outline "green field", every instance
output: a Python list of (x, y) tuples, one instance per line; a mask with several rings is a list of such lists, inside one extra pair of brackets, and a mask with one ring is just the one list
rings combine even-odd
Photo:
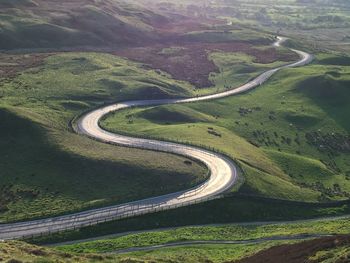
[(310, 257), (310, 259), (316, 261), (320, 261), (323, 263), (330, 263), (348, 259), (350, 255), (350, 247), (348, 246), (343, 246), (338, 248), (332, 249), (328, 249), (322, 250), (316, 253), (314, 256)]
[(238, 161), (243, 167), (245, 182), (240, 191), (246, 193), (284, 199), (307, 201), (321, 201), (345, 199), (349, 197), (350, 189), (349, 173), (350, 174), (349, 124), (347, 120), (347, 114), (350, 110), (348, 102), (350, 95), (348, 87), (350, 67), (345, 65), (348, 58), (330, 54), (319, 54), (314, 64), (303, 68), (283, 70), (272, 78), (267, 84), (247, 94), (208, 102), (145, 108), (130, 109), (115, 113), (100, 123), (108, 130), (130, 134), (185, 142), (196, 145), (202, 145), (220, 150)]
[[(79, 245), (54, 248), (45, 248), (27, 244), (22, 242), (11, 241), (0, 243), (0, 255), (4, 260), (17, 259), (13, 262), (105, 262), (186, 262), (223, 262), (239, 260), (248, 257), (252, 256), (261, 251), (271, 248), (276, 249), (276, 246), (285, 245), (289, 246), (299, 243), (294, 241), (268, 241), (255, 244), (250, 244), (224, 245), (220, 244), (206, 245), (190, 245), (159, 249), (151, 251), (126, 253), (118, 255), (111, 253), (104, 254), (102, 253), (93, 253), (89, 250), (102, 250), (102, 243), (109, 244), (107, 251), (112, 251), (114, 243), (118, 240), (113, 240), (101, 240), (99, 244), (96, 241)], [(309, 258), (318, 262), (329, 263), (344, 259), (349, 255), (349, 245), (342, 245), (335, 242), (324, 248), (320, 248), (314, 252), (309, 254)], [(161, 233), (154, 233), (147, 236), (152, 239)], [(82, 250), (87, 247), (91, 248), (85, 253), (75, 252)], [(136, 235), (130, 236), (130, 240), (134, 239)], [(189, 230), (186, 234), (193, 234)]]
[(62, 252), (47, 248), (31, 245), (23, 242), (17, 241), (10, 241), (6, 242), (0, 242), (0, 256), (3, 262), (11, 262), (15, 263), (24, 262), (36, 262), (34, 263), (43, 262), (81, 262), (83, 263), (100, 261), (107, 262), (115, 262), (115, 260), (111, 257), (99, 255), (80, 255), (69, 253)]
[[(294, 0), (219, 0), (211, 3), (210, 8), (208, 12), (214, 16), (226, 19), (232, 22), (232, 27), (248, 27), (255, 30), (271, 32), (288, 36), (297, 41), (299, 46), (301, 44), (308, 48), (316, 48), (322, 50), (337, 50), (345, 53), (350, 51), (350, 47), (349, 43), (350, 37), (350, 22), (349, 1), (343, 0), (334, 0), (336, 1), (324, 0), (300, 1)], [(181, 11), (186, 10), (189, 6), (198, 5), (198, 2), (193, 0), (182, 0), (173, 4), (172, 8), (176, 8)], [(153, 1), (158, 3), (163, 1)], [(142, 3), (142, 0), (137, 1)]]
[[(242, 85), (267, 70), (286, 64), (286, 62), (278, 61), (266, 64), (255, 62), (255, 58), (246, 54), (238, 52), (226, 53), (228, 52), (214, 52), (209, 55), (209, 57), (217, 66), (221, 71), (218, 73), (211, 73), (209, 77), (213, 84), (213, 87), (197, 90), (196, 95), (203, 95), (209, 93), (224, 91)], [(274, 39), (264, 39), (265, 44), (261, 44), (257, 45), (258, 48), (264, 50), (271, 47), (271, 43), (275, 41)], [(247, 33), (246, 31), (251, 32), (248, 30), (242, 30), (238, 32), (234, 31), (227, 35), (238, 36), (243, 40), (246, 37), (241, 36), (242, 32)], [(289, 50), (283, 47), (277, 50), (282, 54), (287, 54), (293, 56), (294, 54)], [(253, 38), (245, 40), (251, 42), (258, 41)], [(298, 60), (298, 56), (295, 56), (294, 60)], [(210, 38), (210, 33), (206, 35)], [(251, 34), (255, 35), (252, 30)]]
[[(284, 224), (266, 225), (234, 225), (191, 227), (137, 233), (116, 237), (112, 237), (69, 245), (64, 245), (48, 248), (40, 247), (16, 241), (0, 242), (0, 256), (5, 260), (14, 259), (26, 262), (55, 262), (59, 261), (70, 262), (147, 262), (151, 261), (158, 262), (223, 262), (245, 258), (268, 248), (283, 244), (293, 244), (297, 241), (263, 241), (253, 244), (236, 244), (226, 245), (222, 244), (200, 245), (186, 245), (140, 252), (131, 252), (117, 255), (112, 253), (119, 249), (160, 244), (170, 244), (174, 242), (202, 240), (245, 240), (277, 236), (330, 233), (335, 234), (349, 233), (348, 219), (334, 219)], [(332, 262), (338, 258), (343, 258), (348, 252), (348, 246), (345, 245), (330, 249), (319, 249), (317, 253), (310, 255), (310, 259), (317, 259), (321, 262)]]
[[(53, 54), (46, 59), (43, 65), (26, 71), (13, 79), (1, 78), (1, 114), (8, 131), (2, 130), (1, 144), (3, 152), (1, 182), (2, 201), (0, 207), (2, 221), (30, 218), (126, 201), (185, 188), (204, 180), (207, 175), (205, 168), (194, 162), (190, 168), (183, 163), (185, 159), (164, 154), (157, 154), (158, 158), (154, 158), (154, 153), (103, 145), (74, 135), (67, 126), (68, 122), (85, 110), (107, 102), (139, 98), (162, 98), (180, 96), (192, 96), (224, 90), (243, 83), (265, 70), (283, 64), (279, 61), (271, 64), (261, 64), (254, 62), (254, 58), (242, 53), (226, 53), (216, 52), (208, 55), (221, 71), (210, 76), (215, 86), (208, 89), (197, 90), (186, 82), (175, 81), (162, 72), (147, 70), (142, 66), (110, 55), (99, 53), (77, 53)], [(159, 137), (212, 147), (224, 152), (239, 162), (244, 171), (245, 182), (240, 192), (293, 200), (320, 201), (346, 198), (350, 187), (348, 182), (349, 170), (347, 153), (341, 153), (327, 148), (325, 153), (315, 146), (308, 145), (304, 136), (311, 132), (311, 139), (324, 140), (327, 135), (335, 132), (338, 140), (344, 140), (342, 136), (350, 130), (344, 115), (348, 108), (345, 102), (347, 98), (346, 81), (348, 58), (324, 54), (319, 54), (319, 64), (305, 69), (287, 70), (275, 77), (268, 86), (251, 94), (208, 103), (179, 106), (167, 106), (149, 109), (139, 109), (122, 113), (114, 121), (106, 120), (104, 124), (109, 129), (146, 136)], [(164, 19), (157, 11), (144, 10), (139, 6), (128, 6), (118, 3), (120, 10), (113, 9), (116, 3), (99, 4), (95, 6), (71, 4), (72, 13), (67, 13), (67, 6), (57, 7), (57, 14), (62, 16), (63, 21), (53, 20), (53, 14), (34, 1), (3, 1), (1, 44), (3, 48), (52, 48), (80, 45), (83, 38), (87, 45), (102, 46), (101, 38), (123, 45), (128, 42), (111, 36), (111, 26), (123, 21), (124, 25), (113, 30), (130, 32), (129, 39), (140, 33), (145, 38), (150, 28), (150, 19), (156, 17)], [(271, 41), (271, 32), (257, 32), (249, 23), (263, 19), (252, 15), (252, 4), (246, 3), (238, 6), (244, 17), (239, 24), (236, 20), (227, 30), (189, 32), (185, 34), (186, 40), (211, 42), (224, 41), (248, 41), (263, 50)], [(325, 106), (321, 98), (312, 98), (313, 107), (301, 109), (307, 113), (297, 113), (303, 103), (309, 103), (310, 98), (318, 87), (309, 87), (309, 81), (321, 86), (328, 97), (326, 85), (339, 85), (334, 103), (339, 103), (336, 112), (332, 112), (332, 105)], [(286, 17), (276, 15), (280, 3), (266, 13), (274, 27)], [(347, 17), (338, 9), (333, 9), (334, 13), (344, 20), (333, 19), (335, 26), (346, 25)], [(279, 81), (283, 78), (290, 80), (303, 88), (299, 89)], [(325, 124), (328, 119), (326, 134), (312, 134)], [(83, 21), (78, 28), (69, 22), (73, 16)], [(288, 100), (291, 92), (289, 110), (281, 109)], [(95, 25), (88, 22), (92, 17), (101, 22)], [(136, 11), (142, 9), (145, 15), (142, 19)], [(298, 5), (291, 4), (293, 12), (297, 12)], [(271, 104), (266, 94), (273, 92)], [(124, 189), (140, 189), (133, 194)], [(331, 120), (334, 116), (338, 118), (335, 127)], [(156, 180), (159, 187), (149, 189)], [(289, 31), (294, 22), (288, 19)], [(276, 91), (280, 84), (286, 89)], [(327, 73), (327, 77), (321, 76), (320, 71)], [(316, 20), (305, 23), (316, 25)], [(289, 52), (282, 47), (279, 52)], [(259, 119), (265, 119), (264, 124), (259, 123)], [(309, 75), (302, 79), (301, 74)], [(172, 167), (178, 167), (174, 173)], [(115, 121), (120, 121), (117, 128)], [(306, 124), (310, 127), (300, 127)]]
[(0, 256), (7, 262), (83, 262), (136, 262), (140, 263), (153, 262), (185, 262), (208, 262), (209, 259), (215, 262), (221, 262), (226, 259), (232, 260), (252, 255), (258, 251), (286, 242), (267, 242), (262, 244), (246, 245), (224, 245), (190, 246), (171, 249), (161, 250), (155, 253), (141, 252), (129, 255), (129, 254), (120, 256), (111, 254), (74, 253), (62, 251), (56, 249), (40, 247), (16, 241), (10, 241), (6, 242), (0, 243)]
[[(150, 99), (196, 96), (200, 94), (211, 93), (228, 88), (227, 82), (238, 84), (246, 81), (265, 70), (284, 63), (276, 62), (269, 64), (254, 63), (253, 57), (239, 53), (212, 53), (211, 57), (223, 73), (210, 76), (216, 84), (213, 88), (200, 90), (183, 81), (177, 81), (162, 72), (146, 69), (141, 65), (104, 53), (49, 53), (40, 66), (30, 68), (12, 77), (3, 77), (0, 82), (1, 110), (4, 127), (8, 128), (2, 131), (1, 141), (3, 154), (2, 164), (3, 168), (1, 186), (0, 220), (4, 222), (53, 215), (124, 202), (175, 191), (193, 186), (206, 179), (208, 175), (207, 169), (194, 161), (191, 166), (185, 164), (185, 158), (170, 155), (104, 145), (74, 134), (69, 127), (70, 121), (83, 112), (103, 104), (137, 98)], [(6, 63), (3, 67), (15, 66), (20, 63), (20, 56), (30, 61), (31, 57), (23, 55), (6, 55)], [(180, 117), (189, 116), (193, 110), (187, 108)], [(207, 122), (207, 113), (197, 117)], [(271, 41), (270, 35), (262, 34), (258, 35)], [(239, 79), (232, 78), (237, 73), (241, 72)], [(222, 76), (229, 79), (222, 82)], [(267, 48), (263, 45), (258, 48)], [(287, 51), (281, 48), (282, 53)]]
[[(85, 48), (92, 46), (98, 48), (117, 45), (119, 46), (132, 45), (141, 42), (141, 38), (144, 40), (149, 40), (156, 37), (149, 32), (152, 28), (148, 19), (162, 16), (142, 7), (120, 1), (91, 2), (86, 0), (74, 1), (62, 1), (58, 3), (54, 1), (28, 0), (2, 0), (0, 3), (0, 50), (29, 49), (65, 49), (73, 47)], [(144, 17), (140, 16), (140, 12), (144, 13)]]
[[(84, 0), (0, 0), (0, 223), (19, 221), (65, 214), (159, 195), (189, 188), (206, 180), (209, 175), (207, 167), (191, 159), (170, 154), (104, 144), (74, 133), (72, 128), (80, 115), (91, 109), (126, 100), (194, 97), (223, 91), (237, 87), (267, 70), (298, 59), (288, 47), (304, 50), (315, 55), (315, 62), (302, 68), (281, 70), (265, 84), (248, 93), (217, 100), (187, 104), (127, 109), (107, 116), (100, 122), (104, 128), (113, 132), (141, 137), (160, 139), (198, 146), (225, 154), (235, 161), (240, 170), (238, 183), (222, 198), (186, 207), (109, 222), (93, 226), (26, 240), (31, 243), (46, 244), (92, 238), (81, 243), (51, 247), (41, 247), (18, 241), (0, 241), (0, 262), (16, 263), (27, 262), (201, 262), (205, 263), (234, 262), (280, 244), (293, 245), (297, 241), (280, 241), (262, 240), (258, 243), (228, 245), (222, 244), (188, 245), (115, 255), (117, 250), (135, 247), (168, 244), (185, 241), (244, 240), (311, 234), (349, 234), (350, 192), (350, 2), (346, 0), (219, 0), (212, 1), (118, 0), (95, 1)], [(349, 245), (339, 246), (335, 240), (332, 246), (321, 248), (308, 255), (311, 262), (347, 262), (350, 256)], [(140, 64), (115, 55), (127, 54), (142, 48)], [(283, 47), (272, 49), (271, 44), (277, 35), (290, 37)], [(242, 51), (229, 53), (222, 50), (230, 49)], [(208, 75), (209, 82), (201, 88)]]
[(322, 221), (315, 221), (299, 223), (263, 225), (250, 225), (246, 226), (234, 225), (214, 226), (192, 227), (186, 227), (160, 231), (131, 234), (119, 237), (91, 241), (69, 245), (58, 246), (58, 248), (64, 251), (83, 253), (94, 253), (109, 252), (132, 247), (137, 247), (157, 245), (177, 242), (203, 240), (203, 241), (216, 240), (244, 240), (257, 239), (280, 236), (288, 236), (308, 234), (323, 234), (327, 233), (338, 234), (345, 234), (349, 233), (350, 227), (347, 223), (349, 219), (342, 219)]
[(49, 56), (41, 66), (27, 70), (13, 79), (5, 78), (0, 80), (1, 91), (0, 112), (2, 129), (0, 131), (1, 172), (0, 177), (0, 221), (18, 220), (64, 213), (104, 205), (120, 203), (188, 188), (206, 179), (208, 175), (207, 168), (191, 160), (192, 165), (185, 165), (186, 158), (162, 153), (117, 147), (96, 142), (73, 133), (69, 127), (69, 122), (83, 111), (114, 100), (122, 100), (143, 97), (170, 97), (181, 94), (186, 95), (191, 94), (187, 85), (178, 85), (172, 80), (153, 71), (143, 69), (136, 64), (107, 54), (87, 53), (68, 53)]
[(171, 262), (178, 263), (182, 262), (195, 263), (200, 263), (211, 262), (215, 263), (224, 262), (230, 260), (238, 260), (253, 255), (258, 252), (273, 246), (291, 243), (289, 242), (266, 242), (260, 244), (238, 245), (196, 245), (162, 249), (156, 251), (128, 253), (120, 256), (116, 256), (116, 260), (124, 261), (131, 260), (145, 262)]
[(313, 204), (274, 200), (256, 197), (233, 196), (185, 207), (179, 208), (175, 210), (164, 211), (146, 215), (115, 221), (100, 224), (96, 226), (88, 227), (77, 230), (54, 234), (50, 236), (45, 236), (28, 241), (38, 244), (45, 244), (90, 238), (118, 233), (172, 227), (179, 227), (183, 226), (196, 225), (251, 222), (282, 221), (308, 219), (323, 217), (329, 217), (346, 215), (350, 213), (350, 202), (331, 204), (323, 204), (317, 203)]
[[(121, 249), (164, 244), (170, 244), (176, 242), (206, 240), (246, 240), (273, 237), (276, 236), (288, 236), (308, 234), (323, 234), (327, 233), (338, 234), (345, 234), (349, 232), (348, 218), (333, 220), (306, 222), (272, 225), (251, 225), (245, 226), (235, 225), (215, 226), (189, 227), (158, 231), (137, 233), (118, 237), (102, 239), (69, 245), (58, 246), (57, 248), (61, 251), (72, 253), (100, 253), (113, 252)], [(236, 260), (254, 254), (263, 249), (283, 243), (290, 243), (291, 241), (263, 241), (257, 244), (233, 245), (224, 245), (220, 244), (208, 245), (187, 245), (169, 248), (164, 248), (141, 252), (131, 252), (119, 255), (119, 259), (130, 258), (144, 260), (153, 260), (157, 262), (162, 261), (183, 262), (184, 259), (187, 262), (223, 262), (229, 260)]]

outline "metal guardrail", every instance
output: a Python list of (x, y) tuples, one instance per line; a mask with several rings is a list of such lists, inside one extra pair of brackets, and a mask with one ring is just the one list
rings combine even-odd
[[(16, 237), (16, 239), (34, 238), (52, 234), (66, 231), (73, 230), (96, 225), (102, 223), (118, 220), (129, 218), (162, 211), (169, 210), (201, 203), (208, 201), (217, 199), (222, 198), (222, 195), (217, 195), (213, 196), (205, 197), (187, 201), (181, 203), (166, 205), (161, 203), (154, 205), (146, 205), (144, 206), (138, 205), (126, 207), (111, 208), (105, 211), (98, 212), (94, 215), (95, 219), (92, 219), (90, 215), (86, 218), (79, 220), (79, 217), (75, 216), (68, 218), (68, 220), (73, 220), (71, 224), (69, 224), (62, 228), (62, 224), (67, 224), (67, 218), (55, 220), (54, 219), (51, 225), (47, 226), (48, 232), (47, 230), (34, 234), (24, 234)], [(28, 228), (28, 225), (24, 226), (25, 230), (35, 229), (39, 223), (33, 223), (32, 228)], [(6, 231), (2, 231), (2, 233), (10, 233), (12, 232), (11, 228)], [(74, 217), (76, 217), (77, 221), (74, 221)], [(18, 227), (16, 227), (16, 231), (18, 231)]]
[[(0, 225), (1, 233), (9, 233), (33, 230), (37, 228), (42, 228), (43, 230), (33, 234), (13, 235), (17, 238), (26, 238), (46, 235), (63, 231), (72, 230), (79, 228), (95, 225), (100, 223), (132, 217), (155, 212), (178, 208), (215, 199), (222, 197), (222, 195), (212, 195), (210, 196), (196, 198), (192, 200), (179, 202), (175, 204), (168, 204), (159, 202), (155, 204), (142, 204), (142, 202), (146, 200), (141, 200), (117, 206), (114, 206), (77, 213), (70, 216), (69, 215), (48, 219), (39, 220), (31, 222), (21, 223), (16, 223), (9, 225)], [(312, 60), (312, 56), (308, 59), (304, 59), (293, 64), (286, 65), (278, 68), (267, 71), (256, 78), (255, 81), (245, 84), (247, 89), (248, 90), (262, 84), (264, 82), (272, 76), (277, 70), (288, 67), (302, 66), (308, 63)], [(178, 192), (179, 196), (178, 199), (188, 198), (197, 194), (204, 189), (210, 181), (210, 179), (201, 185), (186, 191)], [(153, 150), (166, 151), (165, 147), (161, 147), (154, 141), (150, 140), (147, 148)], [(231, 95), (231, 92), (224, 92), (223, 94), (216, 96), (204, 96), (202, 100), (205, 100), (211, 98), (217, 98)], [(169, 145), (179, 147), (179, 145), (169, 142), (161, 142)], [(293, 50), (303, 57), (306, 53), (295, 50)], [(214, 154), (205, 150), (199, 149), (207, 154)], [(187, 101), (192, 101), (192, 99), (182, 101), (185, 103)], [(182, 155), (186, 156), (188, 155), (181, 152)]]

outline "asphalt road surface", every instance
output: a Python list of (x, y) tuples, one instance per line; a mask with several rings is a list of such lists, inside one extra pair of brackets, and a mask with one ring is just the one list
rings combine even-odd
[[(303, 66), (311, 62), (313, 58), (312, 55), (302, 51), (291, 49), (301, 57), (299, 61), (264, 72), (253, 80), (237, 88), (216, 94), (186, 99), (142, 100), (129, 101), (103, 107), (92, 111), (82, 116), (77, 122), (77, 126), (76, 131), (81, 134), (103, 142), (125, 146), (160, 151), (177, 154), (190, 157), (198, 160), (206, 165), (210, 171), (210, 178), (204, 183), (194, 188), (187, 190), (119, 205), (106, 207), (68, 215), (17, 223), (0, 224), (0, 239), (7, 240), (48, 234), (71, 229), (75, 229), (104, 222), (178, 207), (206, 201), (217, 197), (232, 187), (237, 179), (237, 171), (235, 165), (232, 160), (218, 153), (211, 152), (200, 148), (162, 141), (130, 137), (111, 133), (100, 128), (99, 121), (102, 117), (109, 113), (130, 107), (136, 107), (156, 105), (187, 103), (217, 99), (246, 92), (261, 85), (265, 82), (275, 73), (284, 68)], [(286, 39), (280, 36), (273, 45), (278, 48)]]

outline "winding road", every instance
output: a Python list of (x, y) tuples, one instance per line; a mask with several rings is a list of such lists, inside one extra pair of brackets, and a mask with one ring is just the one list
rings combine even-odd
[[(232, 160), (220, 154), (211, 152), (197, 147), (189, 146), (168, 142), (155, 140), (136, 138), (115, 134), (101, 129), (99, 125), (99, 120), (105, 115), (125, 108), (171, 104), (187, 103), (217, 99), (245, 92), (259, 86), (265, 82), (274, 74), (278, 71), (284, 68), (297, 67), (305, 65), (311, 62), (313, 58), (312, 55), (302, 51), (291, 49), (301, 57), (299, 61), (266, 71), (251, 81), (237, 88), (216, 94), (192, 98), (184, 99), (142, 100), (129, 101), (108, 106), (103, 107), (92, 111), (82, 116), (77, 122), (76, 132), (78, 133), (103, 142), (125, 146), (167, 152), (190, 157), (198, 160), (206, 165), (211, 173), (210, 178), (204, 183), (194, 188), (187, 190), (128, 203), (61, 216), (24, 222), (4, 224), (0, 224), (0, 240), (16, 239), (41, 235), (98, 224), (99, 223), (174, 208), (201, 202), (216, 198), (233, 186), (237, 179), (237, 171), (235, 165)], [(286, 39), (279, 36), (273, 45), (278, 48)]]

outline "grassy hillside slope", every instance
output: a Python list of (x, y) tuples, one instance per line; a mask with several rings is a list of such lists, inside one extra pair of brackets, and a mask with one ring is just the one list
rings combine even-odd
[[(314, 65), (301, 68), (284, 70), (270, 80), (268, 84), (246, 94), (209, 102), (128, 110), (117, 113), (101, 122), (105, 128), (118, 132), (136, 133), (139, 135), (166, 138), (214, 148), (224, 152), (237, 160), (243, 167), (245, 183), (240, 190), (242, 192), (278, 198), (305, 201), (322, 201), (349, 198), (350, 188), (349, 180), (350, 168), (349, 128), (347, 117), (349, 110), (349, 67), (337, 64), (347, 59), (334, 55), (320, 54), (317, 61)], [(166, 113), (172, 112), (170, 120)]]
[[(0, 243), (0, 257), (7, 262), (141, 262), (203, 262), (234, 262), (251, 263), (284, 261), (290, 263), (296, 263), (307, 260), (313, 263), (326, 263), (330, 262), (345, 263), (349, 257), (349, 235), (344, 235), (308, 240), (300, 242), (296, 241), (269, 241), (253, 244), (235, 244), (226, 245), (222, 244), (202, 245), (189, 245), (170, 248), (164, 248), (151, 251), (141, 252), (137, 252), (115, 255), (113, 253), (115, 249), (123, 246), (132, 247), (136, 244), (146, 245), (158, 241), (166, 241), (160, 237), (168, 233), (162, 232), (155, 232), (151, 233), (136, 234), (108, 240), (103, 240), (61, 247), (55, 248), (46, 248), (28, 244), (23, 242), (13, 241), (4, 242)], [(184, 237), (186, 240), (189, 234), (197, 236), (201, 240), (202, 235), (198, 235), (203, 229), (178, 229), (175, 234)], [(236, 227), (229, 227), (218, 229), (218, 234), (224, 232), (228, 234), (231, 231), (242, 231), (242, 228), (238, 229)], [(144, 238), (152, 239), (152, 242), (143, 242)], [(111, 251), (113, 254), (101, 254), (105, 251)], [(215, 229), (207, 229), (211, 234), (215, 232)], [(301, 226), (297, 226), (298, 232)], [(116, 245), (117, 241), (122, 244)]]
[(202, 165), (192, 161), (190, 165), (186, 164), (186, 158), (161, 153), (132, 149), (127, 149), (99, 143), (73, 133), (69, 127), (69, 122), (76, 116), (86, 110), (110, 101), (143, 97), (148, 98), (170, 97), (180, 94), (186, 95), (190, 93), (187, 85), (180, 86), (170, 79), (150, 70), (143, 69), (136, 64), (110, 55), (79, 53), (68, 53), (48, 57), (39, 67), (29, 69), (14, 77), (1, 79), (0, 106), (1, 127), (0, 136), (1, 167), (0, 180), (0, 221), (25, 219), (74, 211), (94, 206), (103, 206), (152, 196), (187, 188), (207, 178), (207, 169)]
[[(213, 16), (228, 19), (236, 27), (244, 25), (255, 30), (263, 31), (274, 32), (288, 36), (296, 40), (303, 40), (304, 47), (308, 48), (312, 47), (321, 50), (327, 49), (341, 51), (345, 53), (349, 53), (350, 47), (349, 43), (350, 37), (350, 3), (346, 0), (261, 0), (221, 0), (205, 2), (190, 0), (180, 0), (170, 3), (166, 3), (162, 0), (134, 0), (140, 3), (147, 3), (148, 6), (152, 6), (156, 10), (176, 10), (183, 13), (190, 14), (196, 14), (200, 16)], [(293, 42), (299, 46), (302, 43)]]
[(245, 240), (281, 236), (292, 236), (306, 234), (322, 234), (326, 233), (339, 234), (345, 234), (349, 232), (349, 227), (346, 223), (348, 219), (336, 219), (338, 220), (317, 221), (297, 223), (283, 224), (251, 225), (238, 225), (208, 226), (185, 227), (166, 230), (137, 233), (116, 237), (101, 239), (94, 241), (90, 241), (69, 245), (57, 246), (60, 250), (68, 252), (91, 253), (105, 253), (132, 247), (137, 247), (157, 245), (177, 242), (205, 240)]
[[(287, 236), (294, 237), (307, 234), (336, 234), (340, 235), (348, 233), (349, 228), (346, 223), (348, 219), (340, 219), (336, 220), (331, 220), (282, 224), (260, 225), (233, 225), (189, 227), (131, 234), (68, 245), (58, 246), (56, 249), (70, 253), (103, 253), (114, 252), (122, 249), (174, 243), (174, 242), (216, 240), (247, 240), (247, 241), (256, 239)], [(256, 261), (251, 262), (280, 262), (282, 258), (288, 262), (300, 262), (304, 258), (324, 259), (327, 254), (330, 261), (331, 257), (331, 252), (327, 253), (327, 248), (345, 251), (349, 248), (349, 236), (341, 236), (314, 240), (311, 245), (309, 240), (302, 243), (295, 241), (277, 241), (261, 240), (261, 242), (244, 244), (232, 244), (228, 245), (222, 244), (190, 245), (185, 245), (167, 248), (160, 248), (147, 251), (131, 252), (118, 255), (119, 260), (130, 258), (134, 260), (162, 262), (164, 261), (181, 262), (227, 262), (239, 260), (243, 262), (250, 262), (249, 257), (256, 258)], [(299, 247), (294, 253), (289, 254), (288, 251), (293, 250), (293, 246)], [(273, 251), (276, 250), (274, 257), (269, 257), (269, 250)], [(298, 243), (295, 245), (291, 245), (287, 243)], [(300, 255), (297, 251), (303, 251)], [(339, 257), (341, 251), (337, 251)]]
[[(186, 247), (179, 249), (160, 251), (155, 255), (152, 254), (141, 256), (128, 255), (122, 256), (110, 254), (106, 255), (101, 254), (81, 253), (72, 253), (59, 251), (55, 249), (35, 246), (21, 242), (9, 241), (7, 242), (0, 243), (0, 257), (6, 261), (4, 262), (16, 263), (25, 262), (32, 263), (45, 262), (49, 263), (58, 262), (71, 262), (73, 263), (80, 262), (84, 263), (89, 262), (101, 262), (105, 263), (114, 262), (120, 263), (131, 262), (143, 263), (152, 262), (162, 262), (166, 261), (177, 262), (198, 262), (208, 262), (209, 258), (214, 260), (214, 263), (226, 258), (230, 259), (253, 255), (256, 252), (280, 243), (272, 242), (267, 242), (267, 244), (249, 245), (234, 245), (202, 246), (200, 247), (196, 246)], [(228, 255), (220, 254), (220, 250)], [(180, 253), (184, 256), (179, 256), (177, 253)]]
[(135, 6), (131, 3), (111, 0), (107, 1), (98, 1), (76, 0), (71, 1), (37, 0), (24, 0), (20, 1), (2, 0), (0, 3), (0, 49), (33, 48), (58, 48), (80, 46), (115, 46), (132, 45), (154, 39), (149, 32), (153, 29), (152, 25), (153, 21), (167, 19), (139, 6)]
[(58, 251), (53, 249), (36, 246), (28, 244), (23, 242), (17, 241), (10, 241), (6, 242), (0, 242), (0, 255), (1, 261), (5, 262), (14, 263), (23, 263), (21, 262), (35, 263), (44, 262), (48, 263), (59, 262), (70, 262), (75, 263), (79, 262), (84, 263), (91, 262), (116, 262), (115, 257), (111, 256), (107, 256), (95, 254), (79, 254), (63, 252)]
[[(84, 111), (105, 103), (130, 99), (152, 99), (193, 96), (228, 88), (227, 81), (233, 80), (233, 74), (240, 71), (239, 84), (264, 70), (281, 64), (280, 59), (288, 61), (294, 58), (292, 53), (269, 47), (273, 39), (271, 35), (263, 33), (248, 34), (245, 30), (221, 31), (200, 31), (187, 34), (189, 30), (205, 29), (205, 25), (178, 14), (165, 17), (132, 5), (115, 1), (74, 1), (59, 3), (55, 1), (1, 1), (3, 15), (6, 19), (1, 20), (4, 44), (16, 49), (22, 47), (58, 47), (86, 45), (107, 46), (111, 43), (119, 48), (132, 42), (137, 45), (133, 38), (142, 39), (142, 45), (148, 45), (146, 33), (155, 37), (162, 35), (166, 48), (159, 48), (167, 54), (174, 50), (173, 43), (165, 43), (175, 35), (184, 43), (188, 41), (198, 43), (187, 50), (190, 54), (195, 49), (205, 56), (202, 61), (213, 64), (217, 73), (209, 75), (194, 71), (191, 77), (215, 83), (215, 88), (198, 89), (185, 80), (177, 81), (161, 70), (151, 70), (148, 65), (141, 65), (106, 53), (81, 53), (77, 52), (30, 54), (1, 54), (0, 75), (1, 114), (4, 119), (3, 125), (9, 129), (4, 131), (1, 141), (4, 158), (1, 163), (4, 168), (0, 184), (2, 199), (0, 213), (0, 221), (18, 220), (69, 212), (96, 206), (119, 203), (186, 188), (207, 178), (207, 170), (201, 165), (194, 162), (189, 166), (185, 166), (185, 159), (169, 155), (103, 145), (74, 135), (68, 127), (71, 120)], [(199, 121), (207, 121), (207, 114), (198, 114)], [(180, 119), (194, 111), (185, 109)], [(223, 53), (235, 59), (229, 63)], [(176, 55), (169, 58), (177, 63), (179, 59)], [(228, 79), (223, 82), (221, 70)], [(106, 42), (93, 42), (100, 37)], [(120, 36), (128, 39), (119, 40), (113, 39)], [(58, 27), (61, 33), (50, 30)], [(261, 160), (269, 162), (261, 153)], [(214, 53), (207, 54), (209, 46)], [(194, 65), (201, 65), (200, 61), (194, 61)], [(66, 36), (67, 31), (75, 37)], [(150, 161), (155, 156), (160, 156), (154, 161)], [(119, 28), (119, 20), (124, 22)], [(256, 48), (253, 43), (260, 44)], [(25, 130), (25, 126), (32, 127)]]

